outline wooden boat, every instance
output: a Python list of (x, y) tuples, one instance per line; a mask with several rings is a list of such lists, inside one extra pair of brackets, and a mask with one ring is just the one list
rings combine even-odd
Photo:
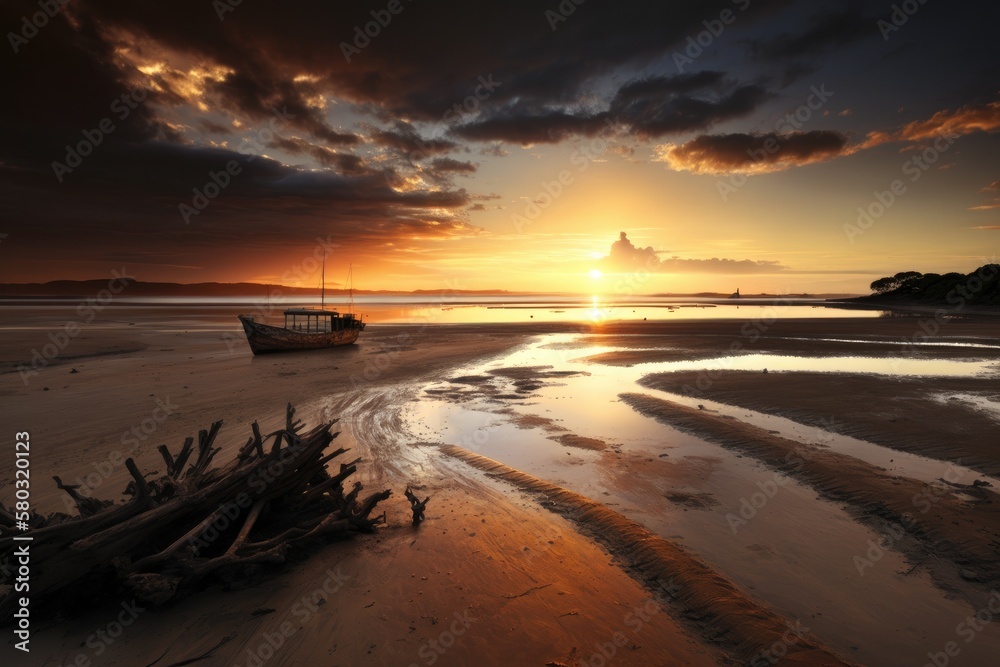
[(245, 315), (238, 315), (252, 351), (255, 355), (271, 352), (316, 349), (353, 344), (366, 325), (363, 321), (352, 314), (323, 309), (302, 308), (285, 310), (285, 327), (279, 327), (256, 322), (253, 316)]

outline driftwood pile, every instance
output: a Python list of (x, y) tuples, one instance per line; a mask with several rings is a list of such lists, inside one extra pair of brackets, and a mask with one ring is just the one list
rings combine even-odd
[[(131, 595), (144, 602), (158, 605), (213, 578), (232, 583), (247, 580), (266, 563), (283, 563), (291, 550), (321, 538), (333, 538), (372, 530), (386, 515), (371, 517), (376, 505), (391, 495), (388, 489), (359, 500), (360, 482), (345, 492), (344, 483), (356, 470), (358, 460), (340, 464), (338, 473), (327, 472), (326, 465), (348, 450), (325, 451), (339, 433), (331, 433), (332, 421), (305, 432), (288, 404), (285, 427), (263, 437), (256, 421), (252, 426), (253, 433), (234, 460), (224, 467), (209, 467), (219, 448), (213, 446), (222, 421), (199, 433), (197, 444), (189, 437), (175, 457), (164, 444), (159, 447), (166, 472), (142, 475), (131, 457), (125, 462), (132, 479), (124, 493), (132, 498), (122, 505), (83, 497), (56, 478), (56, 484), (75, 500), (80, 516), (33, 516), (31, 534), (31, 607), (57, 604), (62, 607), (113, 593)], [(10, 513), (0, 507), (0, 565), (0, 583), (10, 585), (17, 569), (12, 557), (17, 544), (12, 538), (14, 522)], [(0, 600), (0, 617), (9, 618), (16, 605), (13, 590)]]

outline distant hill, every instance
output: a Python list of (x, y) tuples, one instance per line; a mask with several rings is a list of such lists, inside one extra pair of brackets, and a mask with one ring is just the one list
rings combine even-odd
[[(162, 282), (146, 282), (131, 280), (123, 293), (133, 297), (154, 296), (243, 297), (263, 297), (270, 291), (270, 295), (320, 296), (320, 290), (317, 286), (308, 288), (252, 283), (224, 283), (212, 282), (185, 284)], [(63, 280), (40, 283), (0, 283), (0, 296), (13, 297), (82, 297), (95, 294), (108, 287), (109, 279)], [(438, 296), (443, 293), (459, 295), (504, 295), (513, 293), (502, 290), (421, 290), (409, 291), (395, 290), (364, 290), (354, 289), (354, 295), (429, 295)], [(349, 290), (326, 288), (327, 296), (346, 295)]]
[(942, 305), (955, 307), (960, 304), (971, 306), (1000, 306), (1000, 264), (987, 264), (968, 274), (954, 273), (940, 274), (909, 271), (881, 278), (871, 283), (872, 295), (853, 300), (860, 303), (895, 305)]
[[(749, 293), (742, 293), (739, 298), (756, 299), (772, 299), (776, 300), (785, 299), (827, 299), (855, 297), (858, 294), (842, 293), (824, 293), (814, 294), (810, 293), (790, 294), (781, 294), (761, 293), (757, 294)], [(680, 297), (693, 297), (709, 299), (723, 299), (728, 300), (732, 295), (728, 293), (706, 292), (692, 293), (656, 293), (648, 296), (669, 298)]]

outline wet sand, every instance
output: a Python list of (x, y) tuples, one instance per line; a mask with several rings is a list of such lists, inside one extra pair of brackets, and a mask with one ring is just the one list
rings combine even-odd
[[(737, 341), (745, 351), (820, 355), (896, 353), (889, 340), (912, 341), (914, 319), (779, 320), (768, 325), (731, 321), (415, 326), (370, 326), (357, 346), (340, 350), (252, 358), (228, 311), (181, 319), (156, 311), (111, 311), (72, 339), (58, 358), (23, 383), (17, 370), (60, 324), (51, 312), (34, 311), (6, 324), (0, 358), (0, 392), (5, 428), (33, 433), (33, 503), (42, 511), (66, 510), (50, 475), (94, 483), (96, 497), (116, 497), (128, 479), (123, 467), (108, 464), (114, 451), (133, 456), (144, 471), (162, 465), (155, 450), (223, 418), (220, 461), (244, 442), (250, 421), (278, 423), (289, 401), (307, 423), (341, 416), (341, 443), (365, 458), (358, 472), (368, 488), (391, 486), (397, 492), (385, 503), (389, 524), (375, 534), (324, 547), (280, 574), (241, 591), (208, 590), (161, 611), (145, 610), (119, 639), (98, 652), (86, 643), (91, 633), (114, 619), (119, 601), (111, 600), (80, 617), (38, 620), (30, 665), (69, 664), (81, 653), (110, 665), (168, 665), (211, 652), (200, 664), (355, 664), (595, 664), (597, 655), (616, 664), (739, 664), (770, 656), (824, 655), (828, 663), (886, 664), (872, 636), (847, 636), (843, 619), (805, 618), (813, 632), (781, 642), (780, 626), (796, 627), (795, 580), (766, 574), (761, 555), (796, 549), (793, 512), (782, 527), (762, 518), (755, 550), (733, 551), (716, 538), (670, 537), (730, 511), (749, 482), (735, 458), (710, 448), (715, 439), (754, 457), (769, 475), (782, 469), (776, 435), (740, 428), (689, 406), (631, 402), (667, 422), (682, 414), (690, 437), (665, 430), (666, 448), (629, 449), (613, 433), (590, 430), (585, 418), (555, 417), (544, 410), (544, 387), (571, 381), (557, 369), (496, 369), (496, 374), (461, 375), (460, 370), (504, 355), (547, 333), (580, 334), (564, 352), (572, 360), (599, 346), (625, 348), (588, 361), (596, 367), (724, 353)], [(953, 405), (924, 397), (943, 392), (994, 395), (976, 379), (909, 379), (897, 402), (915, 407), (896, 422), (843, 411), (818, 380), (773, 372), (765, 392), (754, 373), (742, 385), (723, 373), (704, 400), (714, 399), (818, 426), (832, 413), (844, 431), (882, 445), (944, 460), (954, 457), (979, 470), (994, 473), (996, 420), (969, 402)], [(921, 574), (894, 574), (915, 557), (943, 562), (921, 586), (937, 586), (943, 597), (916, 625), (933, 629), (914, 655), (939, 651), (959, 620), (948, 605), (976, 611), (994, 588), (998, 529), (993, 488), (941, 489), (932, 510), (908, 536), (886, 545), (884, 562), (869, 575), (907, 594)], [(565, 460), (529, 474), (580, 498), (573, 513), (448, 454), (441, 446), (466, 444), (413, 431), (406, 409), (433, 398), (460, 407), (474, 396), (494, 402), (497, 417), (528, 438), (534, 432)], [(830, 530), (871, 534), (870, 516), (898, 521), (911, 497), (926, 484), (820, 448), (823, 471), (797, 474), (788, 494), (813, 510), (807, 491), (833, 496), (854, 514), (831, 518)], [(580, 522), (589, 501), (597, 513), (613, 506), (586, 479), (613, 489), (624, 506), (609, 510), (629, 521), (610, 541)], [(997, 319), (950, 321), (940, 333), (946, 341), (997, 345)], [(697, 567), (729, 592), (681, 599), (661, 585), (665, 574), (690, 578)], [(432, 496), (426, 524), (414, 529), (401, 490), (407, 483)], [(676, 558), (653, 578), (637, 546), (657, 539)], [(994, 359), (991, 349), (943, 347), (918, 350), (932, 357)], [(823, 374), (822, 381), (866, 382), (892, 400), (899, 387), (868, 376)], [(648, 381), (653, 400), (690, 380), (669, 372)], [(986, 628), (963, 654), (970, 662), (997, 642), (995, 628)], [(0, 461), (0, 498), (9, 505), (12, 461)], [(815, 589), (841, 587), (832, 575)], [(644, 394), (644, 386), (634, 385), (613, 391)], [(871, 618), (889, 633), (895, 620)], [(592, 420), (615, 420), (593, 409)], [(955, 438), (952, 421), (967, 429)]]

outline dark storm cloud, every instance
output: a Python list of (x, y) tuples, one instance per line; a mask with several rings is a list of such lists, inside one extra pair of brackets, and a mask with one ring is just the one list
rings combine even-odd
[[(138, 103), (123, 120), (112, 108), (131, 90), (115, 63), (112, 48), (102, 37), (98, 26), (85, 15), (76, 20), (76, 27), (71, 26), (64, 11), (50, 19), (36, 37), (13, 54), (6, 39), (0, 69), (0, 85), (4, 92), (4, 103), (0, 105), (0, 161), (22, 165), (28, 168), (46, 168), (66, 144), (79, 139), (82, 131), (93, 129), (102, 118), (110, 118), (114, 121), (115, 131), (105, 137), (107, 145), (122, 144), (154, 137), (162, 130), (148, 106)], [(31, 15), (39, 9), (31, 2), (0, 3), (0, 24), (7, 30), (21, 25), (22, 17)]]
[(356, 135), (335, 130), (325, 121), (320, 110), (307, 104), (300, 91), (296, 90), (291, 82), (276, 80), (271, 77), (237, 72), (227, 75), (222, 81), (209, 83), (209, 91), (216, 94), (226, 103), (234, 104), (238, 110), (257, 120), (271, 118), (280, 113), (292, 127), (309, 133), (316, 138), (330, 145), (356, 145), (361, 141)]
[(577, 114), (559, 109), (549, 109), (533, 111), (510, 108), (501, 110), (486, 119), (455, 128), (452, 133), (461, 138), (478, 141), (501, 141), (526, 145), (537, 143), (557, 143), (573, 136), (592, 136), (602, 131), (606, 126), (605, 122), (606, 114)]
[(750, 52), (760, 59), (783, 61), (809, 59), (834, 51), (866, 38), (877, 36), (876, 18), (870, 16), (856, 5), (837, 12), (814, 16), (805, 30), (795, 33), (784, 33), (774, 37), (750, 41)]
[(455, 142), (444, 139), (422, 137), (417, 129), (410, 123), (403, 121), (396, 121), (390, 129), (374, 130), (371, 134), (371, 138), (374, 143), (393, 149), (415, 161), (422, 159), (430, 155), (446, 153), (458, 147)]
[(756, 85), (734, 86), (723, 81), (724, 75), (720, 72), (707, 71), (667, 77), (654, 77), (630, 81), (619, 88), (603, 112), (574, 112), (561, 109), (530, 109), (514, 107), (499, 109), (487, 118), (455, 128), (453, 134), (462, 138), (482, 141), (493, 140), (524, 144), (543, 143), (557, 143), (573, 136), (592, 136), (612, 128), (620, 128), (642, 139), (708, 128), (717, 123), (751, 114), (768, 96), (768, 92)]
[(847, 137), (837, 132), (817, 130), (808, 132), (743, 134), (703, 135), (682, 144), (666, 147), (659, 157), (673, 169), (701, 174), (748, 173), (767, 173), (831, 158), (844, 152), (847, 147)]
[(785, 88), (820, 69), (819, 58), (878, 34), (876, 19), (855, 4), (839, 11), (814, 16), (805, 28), (797, 32), (784, 32), (769, 37), (747, 40), (746, 44), (752, 57), (780, 68), (772, 77), (780, 88)]
[[(39, 242), (59, 238), (77, 253), (86, 248), (103, 253), (110, 247), (144, 247), (151, 244), (165, 251), (209, 246), (230, 247), (282, 245), (311, 240), (321, 229), (340, 241), (379, 243), (406, 233), (436, 238), (476, 231), (455, 217), (470, 201), (464, 190), (399, 192), (388, 187), (384, 174), (340, 175), (325, 171), (305, 171), (262, 156), (245, 155), (227, 150), (177, 146), (161, 142), (151, 142), (97, 153), (58, 188), (51, 188), (52, 173), (0, 167), (0, 195), (12, 220), (31, 221), (17, 233), (29, 238), (44, 230)], [(183, 217), (180, 206), (198, 207), (195, 196), (211, 191), (212, 174), (219, 175), (234, 161), (240, 167), (198, 213)]]
[(200, 127), (212, 134), (223, 135), (232, 133), (232, 128), (227, 127), (209, 120), (204, 119), (199, 121)]
[[(199, 0), (182, 0), (166, 5), (108, 0), (82, 1), (83, 10), (99, 17), (107, 25), (120, 26), (139, 37), (185, 53), (193, 53), (231, 69), (235, 73), (215, 88), (240, 109), (261, 113), (279, 102), (291, 107), (302, 101), (303, 93), (287, 81), (298, 72), (313, 72), (321, 78), (317, 85), (355, 103), (372, 103), (396, 116), (433, 122), (476, 91), (481, 77), (494, 76), (499, 85), (489, 92), (489, 105), (504, 105), (520, 99), (539, 104), (562, 104), (574, 100), (586, 82), (626, 64), (643, 62), (667, 53), (690, 34), (704, 29), (702, 22), (733, 6), (731, 0), (688, 1), (658, 4), (622, 2), (612, 8), (591, 4), (582, 6), (553, 32), (545, 16), (545, 7), (529, 0), (492, 4), (445, 1), (427, 7), (404, 3), (403, 10), (372, 38), (356, 32), (372, 20), (369, 5), (312, 1), (284, 4), (277, 11), (263, 3), (243, 3), (220, 22), (209, 4)], [(788, 1), (759, 1), (750, 5), (742, 19), (748, 23)], [(344, 44), (360, 51), (345, 58)]]
[[(11, 221), (3, 233), (60, 234), (62, 245), (80, 253), (104, 252), (106, 244), (156, 245), (169, 255), (185, 244), (264, 243), (310, 235), (318, 228), (334, 226), (340, 234), (371, 240), (392, 235), (445, 236), (474, 233), (460, 217), (475, 199), (450, 184), (450, 177), (473, 175), (475, 166), (450, 155), (475, 150), (490, 158), (507, 154), (499, 143), (468, 147), (462, 141), (556, 142), (575, 135), (592, 136), (610, 127), (645, 139), (705, 129), (756, 112), (769, 96), (758, 78), (749, 86), (739, 67), (664, 77), (661, 66), (686, 39), (705, 30), (704, 22), (737, 5), (731, 0), (583, 3), (554, 29), (544, 12), (559, 5), (532, 0), (486, 3), (446, 0), (433, 3), (402, 2), (403, 11), (369, 37), (357, 37), (382, 5), (311, 0), (293, 3), (241, 2), (220, 17), (210, 0), (72, 0), (20, 49), (3, 53), (0, 82), (5, 94), (0, 110), (0, 201)], [(755, 42), (759, 57), (796, 75), (795, 65), (849, 43), (856, 23), (848, 9), (796, 34), (783, 22), (788, 0), (754, 0), (740, 16), (739, 30), (780, 36)], [(177, 209), (233, 159), (242, 166), (239, 175), (185, 228)], [(82, 163), (57, 180), (52, 164), (67, 161), (67, 146), (75, 146), (105, 118), (113, 125)], [(37, 0), (11, 0), (0, 4), (0, 25), (10, 31), (38, 10)], [(270, 147), (313, 163), (311, 168), (233, 152), (250, 137), (258, 154)], [(116, 111), (138, 83), (148, 88), (124, 116)], [(428, 174), (426, 184), (413, 174)]]
[[(661, 80), (659, 87), (640, 94), (634, 90), (628, 91), (628, 96), (623, 99), (621, 89), (612, 102), (611, 114), (617, 121), (629, 127), (632, 133), (642, 138), (652, 138), (689, 131), (705, 129), (723, 121), (748, 115), (757, 109), (769, 96), (762, 87), (754, 85), (740, 86), (729, 92), (710, 98), (676, 93), (670, 86), (671, 80)], [(650, 81), (638, 83), (648, 85)]]
[(367, 167), (363, 159), (355, 154), (338, 152), (327, 147), (311, 143), (298, 137), (293, 136), (289, 138), (277, 138), (267, 144), (270, 147), (282, 150), (292, 154), (309, 155), (321, 165), (335, 168), (340, 175), (361, 175), (371, 173), (372, 170)]
[(462, 161), (447, 157), (438, 157), (423, 165), (419, 171), (420, 175), (439, 187), (450, 188), (454, 186), (454, 180), (456, 176), (469, 176), (477, 172), (478, 165), (471, 162)]
[[(562, 107), (576, 100), (589, 81), (631, 63), (639, 64), (664, 54), (732, 2), (619, 3), (611, 10), (592, 4), (582, 6), (553, 32), (539, 3), (526, 1), (487, 5), (450, 1), (426, 7), (410, 4), (348, 61), (342, 45), (356, 41), (357, 29), (372, 21), (368, 5), (311, 1), (276, 6), (265, 3), (242, 3), (220, 18), (211, 2), (182, 0), (170, 3), (81, 0), (66, 6), (15, 58), (13, 70), (4, 68), (13, 105), (4, 105), (6, 159), (21, 151), (42, 162), (63, 143), (106, 114), (108, 105), (140, 78), (129, 58), (217, 67), (223, 74), (204, 81), (202, 95), (213, 110), (238, 113), (260, 122), (272, 119), (277, 109), (288, 117), (288, 128), (331, 147), (360, 145), (361, 137), (332, 124), (311, 100), (319, 92), (378, 112), (392, 124), (373, 135), (371, 140), (407, 153), (441, 154), (457, 146), (441, 138), (424, 141), (400, 118), (438, 122), (456, 105), (481, 92), (486, 121), (465, 128), (464, 137), (509, 136), (521, 142), (597, 131), (599, 119), (580, 117)], [(192, 100), (182, 77), (169, 68), (146, 76), (159, 86), (112, 141), (181, 138), (155, 116), (156, 104), (176, 107)], [(639, 121), (648, 118), (647, 132), (655, 135), (666, 120), (661, 113), (699, 114), (698, 101), (676, 100), (676, 106), (662, 104), (664, 91), (657, 92), (657, 101), (628, 100)], [(32, 1), (16, 0), (2, 8), (3, 24), (14, 26), (37, 9)], [(789, 2), (754, 2), (744, 18), (749, 22)], [(535, 133), (520, 128), (522, 115), (542, 123)], [(744, 90), (721, 106), (747, 104), (750, 91)], [(510, 109), (513, 116), (489, 115), (487, 110)], [(654, 91), (620, 91), (649, 99)], [(683, 80), (677, 79), (673, 94), (684, 95)], [(528, 114), (523, 105), (551, 112)], [(207, 131), (219, 132), (223, 126), (217, 123)], [(483, 80), (497, 83), (481, 89)]]
[(430, 162), (430, 168), (438, 172), (459, 173), (468, 174), (475, 173), (477, 169), (477, 165), (471, 162), (461, 161), (450, 158), (436, 158)]

